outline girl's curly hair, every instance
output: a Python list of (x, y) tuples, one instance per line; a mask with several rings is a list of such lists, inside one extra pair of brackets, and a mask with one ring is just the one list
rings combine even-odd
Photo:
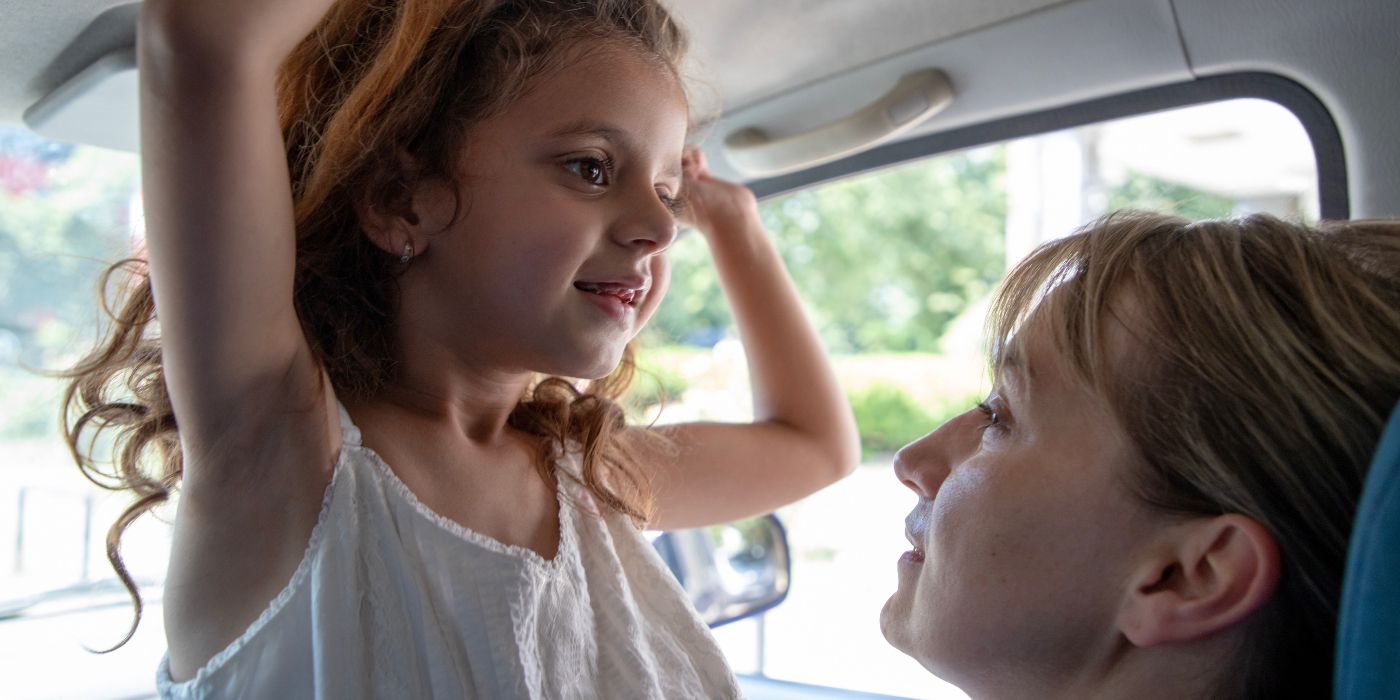
[[(457, 185), (456, 159), (469, 126), (508, 107), (535, 79), (601, 42), (628, 47), (677, 75), (686, 46), (685, 34), (657, 0), (340, 0), (282, 64), (276, 87), (295, 207), (296, 255), (294, 305), (309, 345), (339, 396), (371, 397), (395, 376), (396, 366), (392, 330), (398, 308), (399, 259), (375, 246), (361, 230), (355, 206), (402, 189), (411, 177), (433, 177)], [(136, 618), (119, 647), (134, 634), (142, 609), (140, 594), (119, 553), (119, 543), (128, 525), (169, 497), (182, 478), (181, 440), (163, 374), (158, 317), (144, 260), (135, 258), (112, 265), (103, 278), (103, 304), (111, 322), (98, 345), (70, 370), (61, 409), (66, 440), (83, 475), (105, 489), (132, 492), (135, 500), (108, 530), (108, 559), (133, 598)], [(540, 437), (537, 464), (545, 480), (554, 481), (549, 456), (568, 445), (580, 448), (582, 481), (602, 506), (642, 522), (651, 514), (651, 490), (618, 437), (625, 420), (617, 402), (634, 373), (630, 345), (618, 369), (582, 391), (561, 377), (538, 380), (509, 417), (509, 425)], [(419, 167), (411, 176), (393, 166), (406, 151)]]

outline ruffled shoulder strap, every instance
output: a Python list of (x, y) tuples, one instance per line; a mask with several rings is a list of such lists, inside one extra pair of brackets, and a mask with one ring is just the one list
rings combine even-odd
[(359, 429), (353, 422), (348, 412), (343, 404), (337, 398), (336, 403), (339, 416), (339, 420), (342, 433), (341, 439), (342, 445), (361, 446), (361, 434)]

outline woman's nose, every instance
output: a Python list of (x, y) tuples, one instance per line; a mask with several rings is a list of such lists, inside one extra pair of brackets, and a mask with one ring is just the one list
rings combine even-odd
[(933, 499), (948, 475), (954, 456), (951, 451), (957, 417), (902, 448), (895, 454), (894, 467), (896, 479), (924, 498)]

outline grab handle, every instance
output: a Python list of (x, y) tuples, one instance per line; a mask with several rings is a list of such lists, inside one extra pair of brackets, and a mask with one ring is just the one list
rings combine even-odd
[(731, 164), (742, 173), (751, 176), (767, 176), (780, 174), (830, 161), (872, 146), (901, 134), (947, 107), (954, 98), (952, 86), (945, 73), (937, 69), (922, 69), (903, 76), (890, 91), (865, 107), (844, 117), (807, 131), (775, 139), (756, 127), (743, 128), (730, 134), (725, 140), (724, 151)]

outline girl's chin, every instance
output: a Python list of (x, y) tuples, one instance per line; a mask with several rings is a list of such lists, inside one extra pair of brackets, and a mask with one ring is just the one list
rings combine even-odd
[(605, 378), (613, 373), (619, 366), (621, 362), (621, 351), (604, 357), (592, 358), (586, 361), (578, 361), (563, 363), (555, 370), (538, 370), (542, 374), (564, 377), (588, 381), (596, 381)]

